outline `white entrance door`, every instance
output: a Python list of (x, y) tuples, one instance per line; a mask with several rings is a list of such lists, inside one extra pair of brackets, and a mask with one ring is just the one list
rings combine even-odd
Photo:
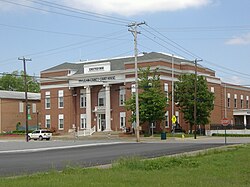
[(105, 114), (98, 114), (98, 127), (97, 131), (99, 132), (105, 130), (106, 129), (106, 125)]

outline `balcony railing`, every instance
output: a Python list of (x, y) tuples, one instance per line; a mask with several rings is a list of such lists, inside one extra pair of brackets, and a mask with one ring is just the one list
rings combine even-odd
[(105, 112), (106, 108), (106, 106), (95, 106), (94, 111), (95, 112)]

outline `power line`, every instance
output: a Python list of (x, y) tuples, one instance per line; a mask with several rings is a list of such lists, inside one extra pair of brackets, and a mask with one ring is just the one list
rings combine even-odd
[(50, 10), (46, 10), (46, 9), (39, 8), (32, 6), (26, 5), (19, 3), (13, 2), (6, 0), (0, 0), (1, 1), (11, 4), (14, 4), (15, 5), (24, 7), (45, 12), (53, 13), (54, 14), (61, 15), (69, 17), (81, 19), (90, 21), (94, 21), (96, 22), (109, 24), (121, 26), (127, 26), (124, 24), (114, 22), (104, 21), (96, 19), (82, 17), (80, 16), (68, 14), (54, 11)]
[(161, 28), (157, 28), (157, 29), (162, 31), (163, 32), (191, 32), (198, 31), (196, 32), (205, 31), (209, 31), (213, 32), (218, 31), (223, 31), (223, 32), (227, 31), (242, 30), (250, 30), (250, 25), (236, 25), (232, 26), (212, 26), (196, 27), (175, 27)]
[[(171, 43), (170, 43), (163, 39), (158, 37), (158, 36), (151, 32), (144, 29), (145, 30), (154, 36), (158, 38), (163, 42), (167, 43), (168, 44), (193, 57), (203, 59), (203, 61), (214, 66), (222, 68), (223, 70), (227, 70), (231, 72), (236, 73), (238, 77), (239, 75), (241, 78), (243, 74), (245, 78), (246, 77), (250, 77), (250, 75), (248, 74), (243, 73), (235, 70), (233, 70), (227, 67), (218, 65), (215, 63), (209, 62), (211, 61), (206, 60), (198, 55), (197, 55), (181, 46), (181, 45), (162, 34), (160, 32), (153, 28), (148, 25), (147, 26), (162, 37), (165, 38), (171, 42)], [(167, 48), (163, 45), (162, 45), (158, 42), (154, 41), (156, 43), (160, 45), (165, 48)], [(174, 51), (177, 55), (178, 53), (175, 52), (176, 51)], [(149, 39), (151, 40), (153, 41), (153, 39)], [(168, 47), (167, 49), (170, 50)], [(171, 44), (172, 42), (174, 44)], [(172, 51), (174, 50), (171, 50)]]
[[(82, 14), (84, 15), (91, 16), (95, 17), (109, 20), (119, 22), (119, 23), (124, 22), (122, 23), (127, 24), (129, 22), (131, 22), (131, 20), (129, 20), (112, 16), (104, 15), (105, 14), (96, 13), (88, 11), (85, 11), (80, 9), (67, 6), (51, 2), (43, 0), (39, 0), (41, 1), (39, 2), (32, 0), (24, 0), (30, 2), (40, 4), (46, 6), (55, 8), (71, 12), (76, 13)], [(44, 3), (41, 3), (42, 2)]]
[[(29, 27), (19, 26), (12, 25), (0, 23), (0, 27), (1, 26), (12, 28), (27, 30), (35, 31), (38, 32), (42, 32), (55, 34), (62, 35), (74, 36), (81, 37), (96, 38), (106, 38), (108, 37), (103, 37), (99, 36), (101, 37), (90, 35), (86, 35), (74, 33), (61, 32), (48, 30), (38, 29)], [(107, 38), (110, 39), (114, 39), (112, 38)]]
[[(83, 42), (85, 46), (87, 42), (93, 42), (93, 39), (89, 39), (87, 40), (86, 40), (79, 42), (74, 43), (65, 45), (63, 46), (50, 49), (38, 52), (27, 54), (24, 56), (32, 56), (47, 53), (54, 51), (60, 50), (66, 48), (68, 48), (74, 46), (81, 45)], [(121, 33), (122, 30), (123, 32), (123, 29), (106, 35), (100, 36), (95, 38), (94, 40), (101, 39), (109, 39), (107, 40), (114, 39), (119, 39), (118, 37), (114, 38), (115, 35)], [(3, 60), (0, 61), (0, 64), (7, 62), (12, 61), (16, 59), (16, 57), (12, 57), (14, 58), (11, 58)], [(109, 36), (114, 36), (112, 37), (107, 37)], [(54, 53), (52, 54), (54, 54), (58, 53), (56, 52)], [(122, 36), (125, 35), (124, 33)]]
[[(188, 50), (180, 45), (176, 42), (174, 41), (162, 34), (158, 31), (152, 27), (148, 25), (147, 25), (148, 27), (161, 36), (171, 42), (167, 42), (166, 40), (162, 40), (165, 42), (177, 49), (178, 49), (186, 54), (195, 58), (199, 58), (202, 59), (202, 58)], [(147, 31), (145, 28), (145, 30), (150, 33), (156, 37), (157, 37), (156, 35), (149, 31)]]

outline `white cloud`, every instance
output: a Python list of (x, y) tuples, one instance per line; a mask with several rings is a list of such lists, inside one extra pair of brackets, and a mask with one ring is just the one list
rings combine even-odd
[(230, 77), (226, 77), (222, 78), (223, 82), (229, 83), (237, 85), (241, 85), (244, 84), (245, 81), (239, 77), (237, 76), (232, 76)]
[(167, 11), (173, 11), (190, 8), (196, 8), (207, 5), (213, 1), (211, 0), (65, 0), (63, 1), (65, 5), (70, 6), (81, 9), (95, 12), (100, 13), (112, 14), (116, 14), (124, 16), (129, 16), (141, 14), (158, 12)]
[(250, 44), (250, 33), (246, 33), (248, 34), (244, 34), (240, 36), (236, 37), (233, 38), (228, 40), (227, 42), (226, 40), (226, 44), (231, 45), (245, 45)]

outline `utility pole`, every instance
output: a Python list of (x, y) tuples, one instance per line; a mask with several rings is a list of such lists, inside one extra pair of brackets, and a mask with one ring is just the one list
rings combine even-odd
[(25, 126), (26, 142), (30, 141), (28, 139), (28, 98), (27, 94), (28, 90), (27, 83), (26, 65), (26, 61), (31, 61), (31, 59), (28, 59), (24, 57), (20, 58), (18, 58), (18, 60), (22, 60), (23, 61), (24, 71), (24, 77), (25, 93)]
[(137, 31), (137, 27), (143, 24), (145, 24), (145, 22), (143, 22), (139, 23), (135, 22), (130, 24), (127, 26), (131, 28), (127, 31), (129, 31), (133, 34), (134, 38), (134, 48), (135, 64), (135, 87), (136, 103), (136, 141), (139, 142), (140, 142), (139, 125), (140, 120), (139, 119), (139, 104), (138, 87), (138, 76), (137, 59), (138, 54), (137, 43), (137, 34), (139, 34), (141, 33)]
[(195, 80), (194, 87), (195, 85), (194, 96), (194, 139), (196, 139), (196, 127), (197, 123), (196, 125), (197, 121), (197, 62), (199, 61), (203, 61), (201, 60), (195, 59)]

